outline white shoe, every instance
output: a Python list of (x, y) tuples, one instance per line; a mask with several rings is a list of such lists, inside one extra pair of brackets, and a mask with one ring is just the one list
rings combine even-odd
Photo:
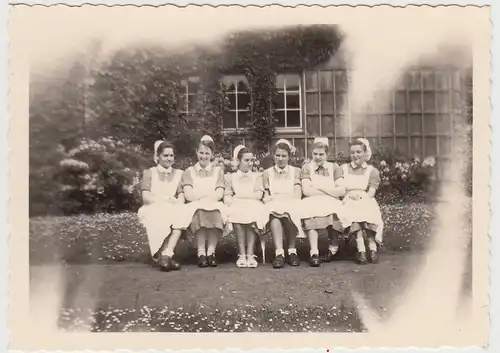
[(248, 255), (247, 258), (247, 267), (252, 268), (256, 268), (258, 267), (258, 263), (255, 255)]
[(240, 268), (244, 268), (247, 267), (247, 262), (246, 255), (240, 255), (239, 254), (238, 259), (236, 263), (236, 266)]

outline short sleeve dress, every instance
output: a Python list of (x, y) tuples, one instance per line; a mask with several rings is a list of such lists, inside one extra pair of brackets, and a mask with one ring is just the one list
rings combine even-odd
[[(164, 240), (170, 233), (175, 220), (184, 217), (187, 210), (183, 204), (175, 204), (168, 202), (159, 201), (154, 203), (142, 206), (138, 212), (139, 219), (146, 229), (149, 244), (152, 255), (158, 251)], [(153, 167), (144, 171), (141, 184), (141, 191), (150, 191), (154, 196), (158, 196), (166, 199), (170, 197), (177, 197), (182, 191), (180, 183), (183, 171), (174, 168), (164, 169), (157, 167)]]
[[(263, 179), (264, 189), (268, 191), (273, 198), (271, 202), (266, 205), (266, 209), (267, 221), (269, 221), (271, 216), (282, 219), (287, 219), (297, 230), (297, 237), (302, 239), (306, 237), (303, 231), (301, 223), (301, 200), (293, 197), (295, 185), (301, 186), (300, 175), (301, 172), (299, 168), (288, 165), (284, 169), (274, 166), (267, 169), (263, 172)], [(269, 230), (269, 226), (265, 229)]]
[[(353, 200), (346, 197), (344, 200), (343, 222), (345, 227), (350, 227), (349, 233), (351, 234), (359, 230), (361, 226), (372, 231), (376, 232), (375, 240), (379, 243), (382, 243), (383, 229), (383, 222), (379, 206), (375, 198), (365, 198), (358, 200)], [(380, 182), (380, 173), (376, 168), (366, 163), (361, 166), (357, 166), (352, 163), (342, 165), (347, 192), (354, 190), (367, 191), (371, 187), (378, 189)]]
[[(180, 229), (189, 229), (193, 235), (202, 228), (223, 230), (227, 220), (227, 206), (220, 201), (215, 202), (211, 201), (199, 200), (193, 202), (187, 203), (189, 212), (185, 213), (185, 217), (174, 222), (174, 227)], [(198, 162), (197, 164), (188, 168), (183, 174), (181, 180), (181, 187), (191, 186), (195, 194), (201, 196), (209, 195), (219, 188), (224, 189), (224, 172), (220, 167), (210, 164), (204, 169)]]
[(249, 172), (245, 173), (238, 171), (227, 175), (226, 178), (225, 195), (229, 195), (235, 197), (233, 202), (229, 208), (228, 213), (228, 221), (231, 223), (250, 225), (254, 227), (258, 232), (264, 229), (268, 219), (265, 206), (261, 200), (240, 198), (236, 197), (240, 194), (247, 194), (259, 191), (264, 192), (262, 173)]
[[(342, 203), (339, 199), (328, 195), (324, 194), (322, 195), (316, 195), (302, 198), (302, 210), (303, 225), (305, 230), (316, 230), (331, 227), (341, 233), (344, 229), (340, 219), (343, 211)], [(313, 162), (303, 165), (301, 179), (310, 179), (312, 187), (317, 187), (322, 185), (333, 188), (337, 180), (343, 177), (343, 171), (337, 163), (326, 162), (322, 165), (318, 165)]]

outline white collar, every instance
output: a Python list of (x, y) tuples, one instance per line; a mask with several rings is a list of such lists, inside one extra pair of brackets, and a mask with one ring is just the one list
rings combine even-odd
[(158, 172), (165, 174), (172, 174), (173, 170), (173, 167), (171, 166), (168, 168), (163, 167), (162, 165), (158, 164), (157, 167)]
[(327, 169), (329, 164), (328, 160), (327, 162), (326, 160), (321, 166), (316, 163), (317, 162), (311, 161), (310, 164), (313, 171), (314, 171), (318, 170), (320, 167), (324, 167), (322, 168)]
[(353, 162), (350, 163), (352, 168), (355, 169), (359, 168), (360, 167), (364, 169), (366, 169), (368, 165), (366, 162), (366, 160), (364, 163), (359, 166), (357, 165)]
[(242, 172), (242, 171), (238, 169), (236, 172), (236, 175), (241, 178), (247, 177), (250, 176), (251, 171), (246, 172)]
[(289, 165), (287, 165), (283, 168), (281, 168), (276, 165), (274, 167), (276, 172), (279, 174), (284, 174), (288, 173), (289, 169)]
[(198, 172), (203, 170), (204, 171), (210, 172), (212, 169), (212, 163), (210, 163), (204, 168), (202, 168), (199, 162), (195, 164), (195, 167), (194, 165), (196, 171), (198, 171)]

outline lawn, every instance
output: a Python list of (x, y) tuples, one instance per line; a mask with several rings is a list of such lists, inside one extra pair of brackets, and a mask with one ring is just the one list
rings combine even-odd
[[(136, 215), (132, 213), (88, 215), (66, 217), (34, 218), (30, 219), (30, 274), (32, 282), (41, 279), (41, 274), (55, 262), (63, 263), (64, 277), (67, 283), (59, 319), (61, 327), (71, 330), (89, 322), (93, 331), (238, 332), (246, 331), (327, 332), (359, 332), (364, 330), (351, 295), (353, 289), (366, 297), (382, 317), (389, 313), (396, 295), (402, 294), (408, 280), (425, 259), (425, 250), (431, 235), (430, 229), (433, 217), (433, 206), (416, 204), (381, 206), (386, 224), (381, 264), (360, 266), (350, 261), (338, 261), (322, 264), (321, 268), (310, 268), (305, 262), (298, 268), (273, 269), (269, 263), (254, 269), (238, 269), (233, 265), (237, 254), (234, 238), (229, 236), (222, 241), (217, 250), (221, 266), (216, 269), (200, 269), (195, 266), (196, 253), (186, 241), (179, 244), (177, 252), (185, 265), (179, 272), (163, 273), (150, 267), (147, 241), (143, 227), (138, 223)], [(297, 249), (303, 259), (307, 258), (309, 251), (307, 241), (301, 241)], [(321, 240), (321, 250), (327, 250), (327, 240), (324, 235)], [(271, 259), (273, 250), (269, 240), (267, 259)], [(470, 283), (471, 270), (469, 266), (464, 283)]]

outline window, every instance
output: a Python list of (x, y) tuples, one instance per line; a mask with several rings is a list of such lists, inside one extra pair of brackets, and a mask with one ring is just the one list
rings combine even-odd
[(224, 89), (229, 101), (228, 111), (223, 119), (223, 129), (242, 129), (250, 127), (252, 125), (250, 107), (251, 99), (249, 86), (246, 77), (242, 75), (236, 76), (226, 76), (223, 80)]
[(195, 105), (198, 93), (200, 88), (199, 81), (200, 81), (198, 77), (191, 77), (187, 79), (180, 82), (180, 93), (179, 98), (180, 102), (180, 110), (181, 114), (192, 114), (196, 112)]
[(284, 74), (282, 75), (277, 75), (276, 80), (276, 85), (278, 92), (278, 100), (275, 115), (277, 122), (277, 128), (279, 129), (302, 128), (301, 109), (302, 104), (301, 101), (301, 93), (300, 76), (297, 74)]

